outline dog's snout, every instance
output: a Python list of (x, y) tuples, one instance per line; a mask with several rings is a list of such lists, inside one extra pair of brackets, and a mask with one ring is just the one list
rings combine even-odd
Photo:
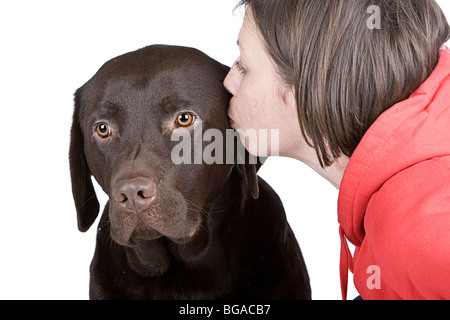
[(154, 182), (151, 178), (143, 177), (136, 177), (138, 178), (118, 180), (113, 190), (114, 199), (117, 206), (129, 212), (141, 212), (147, 209), (156, 199), (156, 187)]

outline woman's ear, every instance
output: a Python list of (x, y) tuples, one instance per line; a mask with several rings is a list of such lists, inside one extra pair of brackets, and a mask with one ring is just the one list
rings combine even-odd
[(91, 179), (91, 173), (89, 169), (85, 155), (84, 146), (84, 138), (80, 122), (81, 96), (82, 89), (79, 89), (75, 95), (75, 109), (73, 117), (69, 155), (70, 168), (73, 196), (77, 213), (78, 223), (78, 227), (80, 231), (85, 232), (91, 227), (98, 215), (99, 211), (99, 204)]
[(298, 117), (297, 102), (295, 96), (295, 88), (291, 86), (289, 87), (284, 87), (284, 86), (278, 90), (282, 91), (280, 93), (280, 97), (282, 98), (283, 104), (283, 110), (290, 116), (294, 116), (294, 114), (297, 119)]

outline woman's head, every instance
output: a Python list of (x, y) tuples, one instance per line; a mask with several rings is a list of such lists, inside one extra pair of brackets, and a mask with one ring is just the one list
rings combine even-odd
[[(249, 122), (253, 120), (253, 127), (260, 128), (280, 127), (280, 148), (282, 153), (284, 141), (296, 133), (289, 118), (293, 116), (291, 104), (295, 105), (298, 130), (302, 135), (302, 140), (314, 147), (321, 164), (327, 167), (342, 155), (350, 157), (369, 128), (382, 113), (395, 104), (406, 99), (428, 78), (438, 61), (440, 46), (450, 38), (450, 29), (442, 11), (434, 0), (243, 0), (240, 4), (248, 7), (242, 33), (254, 32), (253, 41), (259, 41), (261, 53), (253, 50), (252, 55), (258, 54), (260, 59), (245, 54), (243, 50), (250, 51), (241, 44), (241, 55), (244, 74), (237, 74), (238, 68), (234, 67), (225, 83), (230, 92), (235, 96), (230, 108), (230, 116), (237, 122), (246, 119), (245, 127), (251, 128)], [(373, 17), (373, 12), (367, 9), (375, 4), (380, 10), (380, 29), (369, 28), (368, 23)], [(265, 54), (265, 63), (257, 65)], [(257, 110), (258, 116), (246, 116)], [(243, 34), (247, 41), (253, 34)], [(287, 126), (283, 134), (283, 123)]]
[[(239, 34), (238, 43), (241, 54), (225, 80), (224, 84), (233, 95), (228, 113), (233, 128), (242, 130), (240, 137), (243, 143), (252, 154), (264, 156), (279, 152), (283, 155), (296, 147), (297, 140), (303, 138), (298, 123), (295, 102), (291, 89), (284, 85), (277, 72), (276, 67), (267, 52), (265, 43), (250, 15), (246, 15), (243, 25)], [(276, 146), (272, 145), (270, 134), (271, 129), (279, 130), (282, 137), (291, 137), (291, 139), (280, 139), (281, 145)], [(251, 131), (258, 132), (266, 129), (267, 137), (258, 134), (258, 139), (248, 139), (254, 136)], [(267, 154), (261, 154), (259, 145), (268, 146)]]

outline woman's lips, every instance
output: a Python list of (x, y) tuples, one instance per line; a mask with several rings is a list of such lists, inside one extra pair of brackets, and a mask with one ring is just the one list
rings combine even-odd
[(232, 126), (236, 123), (235, 122), (229, 114), (228, 115), (228, 119), (231, 126)]

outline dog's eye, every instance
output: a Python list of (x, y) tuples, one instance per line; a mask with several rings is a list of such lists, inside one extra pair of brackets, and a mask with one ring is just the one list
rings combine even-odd
[(193, 114), (187, 113), (181, 113), (183, 114), (179, 114), (176, 120), (176, 124), (181, 127), (189, 127), (193, 123), (195, 118)]
[(106, 123), (101, 123), (96, 126), (96, 132), (99, 137), (103, 139), (110, 137), (111, 133), (111, 131), (109, 127)]

